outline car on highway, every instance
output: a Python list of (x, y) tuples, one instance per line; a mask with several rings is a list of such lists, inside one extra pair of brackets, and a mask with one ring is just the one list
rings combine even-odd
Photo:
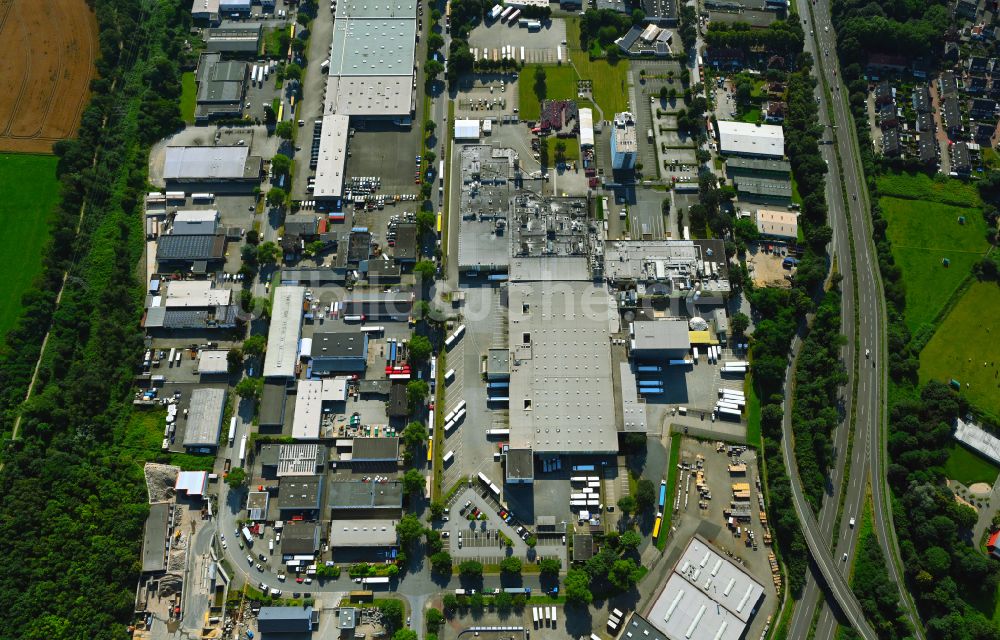
[(870, 358), (870, 349), (866, 349), (865, 352), (865, 354), (866, 358)]
[(854, 528), (856, 521), (855, 517), (851, 517), (849, 521), (849, 526), (852, 528)]
[(842, 561), (846, 562), (848, 558), (848, 554), (845, 552), (844, 554), (843, 552)]

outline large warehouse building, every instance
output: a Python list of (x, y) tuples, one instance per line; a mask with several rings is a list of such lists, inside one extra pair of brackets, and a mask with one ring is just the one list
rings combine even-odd
[[(645, 618), (634, 614), (625, 626), (626, 637), (635, 638), (635, 630), (641, 633), (647, 623), (664, 634), (668, 640), (739, 640), (745, 637), (749, 625), (765, 597), (764, 587), (740, 566), (736, 564), (700, 536), (695, 536), (689, 542)], [(654, 637), (643, 633), (641, 637)], [(634, 629), (633, 634), (627, 632)]]
[(167, 183), (204, 183), (242, 181), (255, 183), (260, 181), (262, 166), (262, 158), (258, 156), (250, 156), (248, 146), (186, 146), (166, 147), (163, 177)]
[(415, 0), (397, 0), (393, 3), (371, 3), (366, 0), (347, 0), (338, 5), (333, 31), (331, 61), (324, 113), (371, 118), (385, 118), (409, 122), (412, 115), (414, 99), (415, 46), (417, 21)]
[(718, 121), (719, 148), (721, 153), (745, 156), (754, 156), (780, 158), (784, 156), (784, 142), (782, 126), (767, 125), (730, 121)]
[(586, 281), (576, 282), (554, 282), (512, 283), (509, 287), (509, 348), (512, 355), (509, 393), (510, 445), (511, 449), (532, 449), (535, 454), (592, 453), (616, 453), (618, 448), (609, 334), (618, 328), (610, 326), (617, 314), (612, 312), (614, 302), (605, 288)]
[(282, 286), (277, 288), (273, 299), (268, 338), (268, 348), (266, 352), (263, 372), (264, 378), (294, 378), (303, 316), (303, 305), (305, 294), (305, 287)]

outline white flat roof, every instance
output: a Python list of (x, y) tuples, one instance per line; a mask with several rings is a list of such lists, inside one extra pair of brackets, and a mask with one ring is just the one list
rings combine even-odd
[(987, 432), (978, 426), (958, 419), (956, 422), (956, 427), (954, 438), (960, 442), (985, 456), (996, 463), (1000, 463), (1000, 439)]
[(732, 121), (718, 121), (720, 152), (729, 153), (775, 157), (784, 157), (784, 140), (782, 127), (775, 125), (765, 125)]
[(460, 119), (455, 120), (454, 131), (454, 139), (459, 140), (466, 140), (471, 139), (478, 140), (480, 136), (480, 121), (476, 119)]
[(323, 380), (303, 380), (298, 383), (296, 396), (292, 432), (293, 439), (317, 439), (319, 435), (322, 413), (322, 393), (324, 384)]
[(761, 234), (792, 238), (797, 238), (797, 216), (796, 212), (769, 210), (762, 209), (757, 211), (756, 221), (758, 230)]
[(201, 471), (180, 471), (176, 479), (175, 488), (176, 493), (184, 493), (190, 496), (199, 496), (204, 494), (207, 483), (207, 472)]
[(227, 146), (197, 147), (184, 146), (166, 148), (163, 178), (167, 180), (180, 180), (192, 178), (200, 180), (213, 179), (240, 179), (244, 177), (249, 151), (248, 146)]
[(276, 288), (272, 306), (271, 320), (269, 328), (268, 341), (263, 372), (264, 377), (281, 377), (290, 378), (295, 376), (295, 366), (298, 354), (298, 343), (301, 329), (305, 288), (296, 286), (280, 286)]
[(228, 289), (213, 289), (211, 281), (179, 281), (170, 281), (167, 287), (163, 306), (173, 308), (185, 308), (217, 306), (230, 304), (232, 291)]
[(214, 222), (218, 219), (219, 211), (212, 209), (207, 209), (203, 210), (180, 210), (176, 212), (174, 220), (175, 224), (179, 222), (195, 223), (204, 222)]
[(408, 116), (413, 106), (413, 75), (365, 75), (363, 76), (329, 76), (327, 87), (325, 113), (349, 116)]
[(395, 526), (397, 521), (376, 519), (368, 520), (349, 520), (345, 519), (331, 521), (330, 532), (330, 545), (336, 547), (361, 547), (372, 546), (379, 547), (390, 546), (396, 543), (397, 537)]
[(200, 374), (220, 374), (228, 372), (228, 351), (224, 350), (212, 350), (206, 349), (199, 352), (197, 371)]
[(342, 194), (349, 133), (349, 116), (343, 115), (328, 114), (323, 116), (321, 128), (320, 144), (315, 175), (316, 177), (313, 196), (317, 198), (339, 198)]
[(579, 111), (580, 135), (580, 142), (581, 146), (594, 146), (593, 111), (589, 108), (581, 108)]
[(690, 540), (649, 612), (647, 620), (672, 640), (740, 640), (764, 594), (764, 586), (700, 537), (696, 536)]

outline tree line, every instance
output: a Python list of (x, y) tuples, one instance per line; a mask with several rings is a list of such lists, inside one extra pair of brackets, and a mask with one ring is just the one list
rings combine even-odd
[[(152, 5), (134, 0), (93, 0), (101, 53), (96, 62), (98, 77), (91, 82), (92, 98), (83, 112), (77, 138), (55, 144), (62, 192), (40, 278), (23, 299), (23, 316), (8, 336), (0, 360), (0, 429), (9, 433), (19, 411), (22, 416), (19, 438), (4, 451), (0, 488), (0, 553), (11, 560), (0, 574), (0, 629), (11, 638), (121, 638), (132, 615), (142, 528), (148, 511), (142, 470), (122, 441), (128, 417), (132, 378), (144, 347), (138, 324), (145, 287), (134, 278), (144, 239), (142, 197), (146, 189), (148, 144), (179, 126), (179, 66), (189, 59), (185, 41), (190, 28), (190, 14), (179, 0), (166, 0)], [(32, 400), (21, 405), (46, 330), (51, 334)], [(54, 301), (66, 269), (69, 276), (58, 310)], [(82, 209), (80, 233), (74, 233)]]
[[(939, 48), (949, 24), (946, 7), (937, 1), (875, 5), (836, 0), (831, 7), (838, 34), (838, 48), (870, 197), (873, 235), (884, 289), (887, 315), (887, 365), (890, 380), (888, 398), (888, 483), (893, 496), (893, 517), (906, 581), (930, 639), (1000, 639), (1000, 627), (971, 603), (995, 601), (999, 563), (980, 552), (968, 538), (977, 518), (974, 510), (957, 502), (947, 483), (943, 467), (951, 450), (953, 420), (971, 410), (963, 398), (937, 380), (921, 384), (918, 375), (920, 350), (930, 335), (912, 335), (904, 320), (907, 292), (886, 231), (888, 224), (881, 211), (876, 180), (879, 172), (893, 168), (876, 160), (872, 147), (865, 103), (868, 89), (863, 67), (872, 53), (885, 52), (907, 55)], [(871, 575), (885, 569), (861, 556), (859, 562), (864, 568), (863, 580), (853, 585), (867, 616), (886, 638), (907, 637), (909, 631), (900, 624), (890, 603), (896, 596), (883, 589), (861, 593), (865, 586), (886, 584), (887, 577)], [(991, 185), (986, 180), (980, 191), (989, 202)]]

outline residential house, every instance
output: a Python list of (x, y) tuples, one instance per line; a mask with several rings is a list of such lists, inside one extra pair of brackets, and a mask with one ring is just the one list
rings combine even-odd
[(896, 129), (889, 129), (884, 131), (883, 130), (882, 143), (882, 152), (885, 157), (898, 157), (901, 152), (901, 148), (898, 130)]
[(898, 116), (894, 101), (890, 103), (881, 105), (878, 109), (879, 125), (882, 129), (898, 127)]
[(960, 48), (958, 43), (949, 41), (944, 43), (943, 51), (941, 59), (943, 63), (957, 63), (960, 58)]
[(941, 107), (941, 113), (942, 125), (947, 133), (951, 136), (958, 136), (962, 131), (962, 121), (958, 98), (952, 95), (946, 97)]
[(892, 103), (894, 100), (894, 89), (888, 80), (883, 80), (876, 85), (875, 90), (875, 101), (877, 105), (883, 105)]
[(978, 3), (976, 0), (958, 0), (954, 10), (955, 16), (969, 20), (975, 20), (977, 15)]
[(988, 145), (992, 146), (992, 139), (996, 132), (997, 128), (996, 124), (992, 123), (983, 123), (981, 122), (976, 125), (974, 136), (976, 142), (982, 145)]
[(927, 133), (919, 135), (918, 148), (918, 156), (921, 163), (928, 166), (935, 165), (938, 160), (939, 147), (934, 137), (933, 133)]
[(986, 98), (977, 98), (972, 101), (972, 105), (970, 111), (970, 115), (977, 119), (991, 119), (995, 117), (997, 104), (994, 100)]
[(965, 63), (966, 70), (972, 75), (985, 73), (987, 71), (988, 59), (984, 56), (970, 56)]
[(945, 71), (938, 77), (938, 90), (939, 96), (953, 96), (958, 94), (958, 82), (954, 72), (950, 71)]
[(768, 101), (763, 104), (762, 109), (765, 121), (769, 123), (781, 123), (784, 119), (787, 106), (785, 102), (781, 101)]
[(952, 172), (959, 175), (966, 176), (970, 174), (972, 169), (971, 162), (971, 157), (968, 145), (964, 142), (959, 142), (951, 146), (951, 164)]
[(982, 75), (971, 75), (965, 85), (966, 91), (975, 94), (981, 94), (986, 92), (988, 87), (988, 81), (986, 77)]
[(918, 113), (929, 113), (932, 109), (931, 99), (929, 90), (926, 85), (917, 85), (914, 89), (912, 95), (912, 103), (914, 111)]
[(916, 122), (916, 129), (920, 132), (931, 132), (935, 130), (934, 120), (932, 114), (927, 112), (920, 113), (917, 113)]

